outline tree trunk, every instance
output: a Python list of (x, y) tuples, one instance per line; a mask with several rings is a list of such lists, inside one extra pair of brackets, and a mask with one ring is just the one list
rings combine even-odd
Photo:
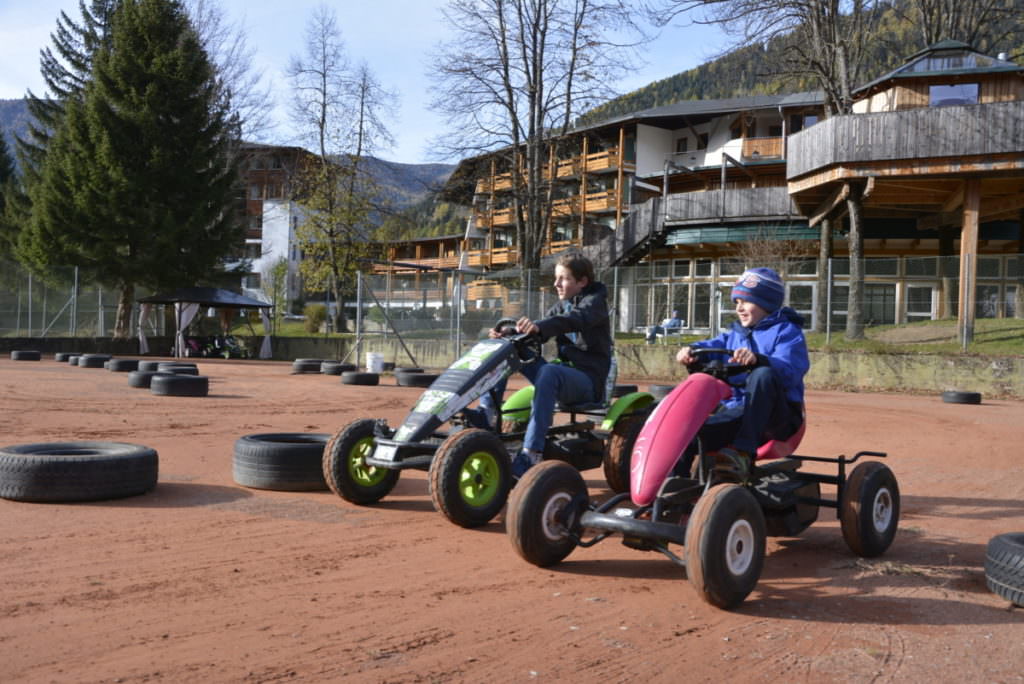
[(113, 337), (115, 339), (130, 339), (132, 336), (131, 321), (131, 316), (134, 305), (134, 285), (127, 284), (121, 287), (119, 298)]
[(939, 228), (939, 238), (938, 242), (939, 252), (938, 274), (940, 278), (939, 307), (938, 318), (947, 318), (953, 316), (955, 311), (952, 302), (952, 294), (956, 289), (952, 276), (957, 274), (957, 267), (951, 262), (955, 256), (954, 244), (957, 234), (957, 229), (947, 226)]
[(817, 333), (825, 332), (829, 315), (827, 294), (829, 285), (829, 276), (828, 265), (833, 253), (832, 223), (831, 219), (824, 219), (820, 226), (817, 287), (813, 331)]
[(864, 269), (863, 246), (863, 231), (861, 209), (861, 197), (863, 189), (860, 185), (851, 185), (850, 192), (847, 202), (850, 228), (848, 238), (850, 263), (849, 268), (849, 284), (847, 314), (846, 337), (852, 340), (864, 339), (863, 303), (864, 299)]

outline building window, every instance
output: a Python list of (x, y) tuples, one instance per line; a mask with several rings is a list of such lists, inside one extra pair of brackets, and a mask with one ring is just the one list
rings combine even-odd
[(768, 127), (768, 137), (782, 137), (782, 125), (773, 125)]
[(896, 320), (895, 314), (896, 288), (895, 284), (866, 284), (864, 290), (864, 322), (867, 326), (895, 324)]
[(725, 276), (733, 275), (737, 276), (741, 275), (744, 271), (745, 262), (741, 259), (737, 258), (723, 258), (720, 262), (720, 275)]
[(788, 286), (788, 305), (804, 318), (803, 328), (811, 328), (813, 325), (814, 313), (814, 298), (815, 286), (810, 284), (804, 285), (793, 284)]
[(696, 276), (710, 276), (712, 269), (712, 261), (708, 259), (698, 259), (696, 262)]
[(697, 150), (703, 150), (707, 149), (709, 141), (709, 134), (703, 133), (698, 135), (697, 140)]
[(689, 143), (689, 138), (684, 136), (676, 140), (675, 153), (684, 153), (688, 151)]
[(963, 83), (965, 84), (933, 85), (929, 86), (929, 105), (934, 107), (941, 106), (964, 105), (978, 104), (979, 88), (978, 83)]
[(908, 286), (906, 292), (906, 311), (908, 322), (923, 320), (931, 320), (934, 316), (934, 305), (933, 288), (930, 286)]
[(248, 274), (244, 277), (243, 282), (243, 287), (249, 289), (260, 289), (260, 274), (255, 273), (253, 274)]
[(673, 277), (678, 278), (685, 278), (690, 276), (690, 260), (673, 260)]

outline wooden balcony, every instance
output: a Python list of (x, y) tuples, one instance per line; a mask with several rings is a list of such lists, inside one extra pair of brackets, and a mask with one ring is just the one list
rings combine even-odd
[(507, 293), (507, 288), (492, 280), (478, 280), (472, 282), (467, 285), (467, 298), (471, 300), (490, 299), (504, 299)]
[(493, 188), (493, 185), (489, 177), (484, 177), (477, 180), (475, 188), (475, 194), (480, 195), (489, 195)]
[(594, 193), (588, 193), (585, 198), (584, 208), (587, 213), (598, 212), (598, 213), (616, 209), (616, 204), (617, 192), (613, 189), (603, 191)]
[(876, 175), (903, 175), (1014, 171), (1024, 170), (1024, 101), (989, 104), (919, 108), (888, 112), (834, 116), (789, 137), (787, 175), (791, 192), (795, 193), (816, 185), (843, 178)]
[(552, 206), (551, 215), (560, 217), (569, 216), (579, 213), (579, 197), (571, 197), (553, 201)]
[(506, 172), (508, 173), (499, 174), (493, 177), (493, 191), (507, 190), (512, 188), (512, 172)]
[(753, 188), (716, 190), (672, 194), (667, 197), (667, 223), (675, 225), (684, 225), (688, 223), (704, 223), (710, 220), (747, 220), (752, 221), (781, 218), (800, 215), (796, 205), (790, 197), (786, 187)]
[(509, 225), (513, 225), (515, 222), (515, 215), (514, 210), (511, 206), (506, 208), (493, 211), (491, 217), (492, 226)]
[(468, 262), (469, 266), (500, 266), (513, 265), (518, 263), (518, 253), (515, 247), (503, 247), (490, 250), (469, 251)]
[[(589, 173), (598, 173), (618, 170), (618, 148), (613, 148), (608, 150), (587, 155), (584, 161), (584, 168)], [(631, 172), (635, 170), (635, 165), (628, 162), (623, 162), (623, 170)]]
[(757, 137), (743, 139), (742, 149), (741, 153), (743, 161), (774, 160), (783, 158), (784, 139), (781, 137)]

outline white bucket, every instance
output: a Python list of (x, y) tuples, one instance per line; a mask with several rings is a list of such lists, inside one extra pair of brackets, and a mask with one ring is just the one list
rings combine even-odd
[(383, 353), (367, 352), (366, 357), (366, 368), (367, 372), (376, 373), (383, 373)]

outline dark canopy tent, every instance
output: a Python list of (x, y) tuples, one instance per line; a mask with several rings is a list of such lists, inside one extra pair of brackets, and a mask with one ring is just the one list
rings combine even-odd
[[(155, 304), (173, 304), (175, 308), (176, 333), (175, 340), (175, 357), (182, 356), (184, 352), (184, 337), (183, 332), (201, 307), (208, 307), (224, 309), (259, 309), (263, 318), (265, 330), (269, 331), (269, 319), (264, 309), (272, 308), (271, 304), (227, 290), (213, 287), (184, 287), (170, 292), (162, 293), (137, 299), (143, 306), (139, 319), (139, 331), (140, 353), (147, 353), (148, 347), (143, 330), (142, 322), (148, 314), (148, 308)], [(260, 358), (270, 358), (270, 337), (268, 333), (264, 338), (260, 353)]]

